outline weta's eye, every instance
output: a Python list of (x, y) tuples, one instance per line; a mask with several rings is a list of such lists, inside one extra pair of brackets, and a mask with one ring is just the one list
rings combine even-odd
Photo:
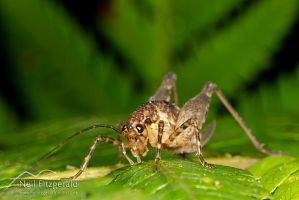
[(122, 131), (123, 133), (126, 129), (127, 131), (127, 125), (123, 125), (122, 127)]
[(142, 133), (144, 129), (144, 126), (142, 124), (138, 124), (137, 123), (136, 128), (138, 132), (138, 133)]

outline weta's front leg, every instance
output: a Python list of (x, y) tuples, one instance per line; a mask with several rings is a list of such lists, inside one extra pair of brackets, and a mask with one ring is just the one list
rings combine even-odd
[(160, 120), (158, 126), (158, 134), (157, 149), (155, 161), (155, 168), (156, 172), (158, 169), (158, 165), (160, 160), (161, 160), (160, 151), (161, 147), (162, 139), (164, 128), (164, 121)]
[(206, 167), (214, 167), (214, 165), (212, 164), (207, 163), (204, 159), (202, 153), (202, 146), (200, 140), (201, 142), (200, 136), (200, 134), (197, 128), (195, 132), (196, 136), (197, 150), (197, 155), (202, 165)]
[(74, 175), (68, 178), (62, 178), (65, 179), (75, 179), (79, 177), (84, 171), (87, 167), (90, 160), (96, 148), (97, 143), (100, 142), (110, 143), (119, 147), (122, 151), (123, 156), (127, 159), (130, 164), (133, 165), (134, 163), (126, 154), (125, 145), (119, 140), (107, 136), (103, 136), (99, 135), (101, 136), (97, 136), (93, 143), (84, 159), (79, 171)]

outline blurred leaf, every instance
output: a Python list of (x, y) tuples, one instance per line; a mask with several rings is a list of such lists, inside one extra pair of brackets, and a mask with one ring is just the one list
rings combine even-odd
[[(257, 165), (252, 167), (250, 170), (253, 174), (253, 175), (258, 176), (260, 177), (260, 181), (265, 188), (271, 193), (274, 193), (276, 189), (280, 187), (286, 183), (286, 180), (296, 172), (299, 171), (299, 160), (297, 159), (293, 159), (289, 157), (273, 157), (275, 158), (270, 158), (260, 161), (262, 163), (257, 163)], [(298, 193), (299, 189), (297, 187), (297, 190), (291, 191)], [(294, 181), (298, 183), (297, 177)], [(266, 165), (266, 169), (262, 167)]]
[(152, 23), (139, 13), (134, 5), (132, 0), (116, 0), (113, 5), (114, 6), (112, 16), (109, 16), (108, 21), (100, 22), (100, 29), (117, 47), (122, 53), (124, 58), (129, 58), (133, 64), (131, 67), (135, 67), (139, 71), (139, 75), (144, 76), (141, 78), (145, 78), (154, 77), (152, 76), (158, 72), (148, 67), (152, 67), (155, 69), (157, 66), (152, 65), (155, 60), (155, 56), (158, 56), (153, 52), (156, 50), (155, 45), (155, 40), (154, 36), (155, 28)]
[[(55, 118), (54, 122), (31, 125), (0, 139), (0, 187), (7, 185), (11, 178), (27, 170), (31, 164), (72, 133), (95, 123), (106, 123), (115, 124), (116, 118), (82, 118), (66, 121), (56, 119), (71, 116), (97, 114), (105, 116), (115, 113), (125, 113), (134, 108), (144, 97), (146, 90), (158, 86), (164, 73), (171, 69), (178, 73), (178, 89), (181, 102), (199, 92), (205, 81), (211, 80), (217, 83), (227, 96), (239, 101), (238, 110), (260, 141), (269, 145), (269, 149), (282, 150), (298, 157), (299, 127), (297, 122), (299, 109), (298, 105), (299, 67), (296, 72), (290, 75), (280, 75), (277, 81), (269, 86), (263, 84), (255, 94), (239, 93), (246, 82), (254, 80), (256, 74), (268, 67), (272, 56), (276, 52), (296, 19), (298, 11), (298, 1), (288, 0), (253, 1), (229, 0), (215, 3), (200, 1), (179, 2), (165, 1), (146, 1), (141, 3), (131, 0), (113, 0), (111, 12), (99, 24), (100, 30), (116, 49), (120, 61), (95, 45), (95, 40), (87, 33), (81, 30), (66, 12), (52, 1), (32, 0), (24, 1), (4, 0), (0, 2), (1, 20), (5, 28), (5, 38), (14, 68), (15, 82), (20, 86), (24, 102), (31, 118), (40, 120)], [(59, 188), (54, 195), (38, 196), (54, 192), (48, 187), (12, 188), (2, 194), (1, 199), (21, 198), (19, 194), (36, 194), (36, 198), (61, 199), (70, 198), (69, 194), (75, 194), (78, 198), (105, 199), (154, 199), (169, 199), (173, 198), (190, 199), (260, 199), (264, 198), (285, 199), (296, 198), (298, 194), (298, 159), (291, 157), (271, 157), (261, 160), (247, 171), (218, 165), (211, 169), (201, 167), (198, 161), (193, 162), (177, 158), (173, 152), (163, 152), (159, 172), (154, 171), (153, 162), (145, 162), (139, 165), (125, 167), (105, 176), (117, 167), (117, 148), (107, 144), (99, 144), (89, 166), (101, 166), (88, 169), (78, 188)], [(212, 162), (246, 168), (261, 156), (254, 148), (240, 127), (227, 115), (218, 120), (215, 135), (203, 151), (205, 155), (222, 156), (208, 160)], [(57, 176), (50, 175), (46, 178), (56, 179), (73, 174), (80, 165), (96, 135), (101, 134), (117, 137), (112, 131), (99, 129), (85, 134), (75, 139), (38, 167), (34, 172), (44, 169), (59, 170)], [(10, 115), (10, 109), (0, 100), (0, 123), (6, 122)], [(222, 157), (227, 153), (250, 156), (239, 160), (229, 156)], [(153, 160), (155, 152), (151, 149), (146, 160)], [(243, 11), (234, 16), (235, 10), (242, 9), (242, 5), (246, 5)], [(45, 184), (57, 182), (52, 180), (43, 180)], [(213, 103), (211, 109), (212, 115), (215, 107)], [(66, 167), (76, 169), (65, 171)]]
[(240, 111), (256, 135), (264, 139), (265, 143), (266, 143), (277, 149), (284, 150), (297, 157), (299, 154), (297, 147), (299, 140), (299, 126), (297, 122), (299, 108), (297, 103), (298, 95), (297, 91), (299, 86), (299, 67), (297, 67), (297, 72), (289, 75), (280, 75), (277, 82), (270, 85), (262, 85), (256, 93), (252, 94), (245, 94), (241, 95)]
[(274, 200), (278, 199), (282, 200), (293, 199), (298, 199), (299, 197), (299, 183), (298, 179), (299, 173), (298, 171), (293, 174), (279, 187), (278, 187), (273, 196), (273, 198)]
[[(241, 0), (235, 0), (213, 1), (215, 2), (207, 1), (181, 1), (177, 0), (171, 4), (172, 14), (172, 29), (168, 30), (168, 35), (173, 36), (172, 39), (173, 46), (175, 50), (179, 49), (180, 50), (190, 43), (193, 44), (197, 42), (204, 42), (203, 40), (206, 35), (214, 34), (216, 30), (213, 29), (222, 21), (228, 22), (225, 18), (231, 12), (236, 9), (243, 9), (239, 7), (245, 2)], [(189, 51), (185, 54), (194, 53)]]
[[(283, 38), (295, 21), (298, 6), (297, 1), (291, 0), (284, 2), (277, 0), (250, 3), (237, 18), (231, 18), (229, 22), (223, 19), (228, 13), (245, 3), (241, 1), (223, 1), (213, 4), (202, 1), (178, 2), (174, 3), (150, 1), (146, 3), (136, 3), (132, 1), (124, 1), (120, 0), (114, 2), (112, 12), (105, 22), (100, 23), (99, 29), (123, 52), (125, 57), (139, 73), (143, 80), (150, 85), (161, 78), (165, 71), (173, 69), (178, 72), (178, 86), (180, 95), (184, 100), (199, 91), (204, 83), (208, 80), (216, 81), (229, 96), (245, 82), (251, 80), (254, 75), (266, 68), (270, 61), (270, 56), (278, 49)], [(193, 48), (182, 49), (188, 58), (181, 61), (175, 51), (187, 45), (193, 40)], [(212, 28), (222, 21), (228, 24), (215, 32)], [(209, 37), (202, 41), (200, 36), (210, 30)], [(174, 42), (176, 48), (171, 48)], [(273, 17), (271, 13), (278, 13)], [(142, 4), (142, 9), (137, 5)]]
[(79, 28), (77, 24), (66, 15), (65, 11), (51, 1), (33, 0), (23, 1), (5, 0), (0, 2), (0, 7), (2, 19), (6, 31), (5, 35), (7, 38), (5, 42), (9, 45), (9, 53), (15, 67), (14, 72), (15, 78), (13, 81), (22, 88), (23, 101), (30, 115), (35, 119), (42, 119), (57, 118), (89, 114), (118, 112), (127, 108), (127, 102), (131, 89), (129, 80), (119, 76), (113, 60), (97, 51), (94, 40)]
[[(241, 85), (250, 80), (260, 71), (268, 66), (271, 54), (278, 49), (283, 38), (287, 33), (296, 18), (296, 13), (298, 10), (298, 1), (288, 0), (283, 2), (278, 0), (273, 0), (269, 1), (258, 1), (252, 5), (247, 11), (240, 16), (229, 26), (225, 27), (199, 46), (195, 45), (194, 50), (195, 54), (185, 61), (177, 64), (177, 69), (178, 77), (182, 80), (182, 84), (178, 83), (178, 89), (184, 97), (194, 95), (199, 91), (204, 83), (209, 80), (216, 82), (226, 95), (234, 95), (235, 90), (240, 88)], [(185, 89), (187, 84), (189, 89)], [(277, 13), (273, 16), (271, 13)], [(191, 92), (190, 88), (194, 89)]]
[(294, 157), (282, 156), (271, 156), (259, 161), (253, 166), (248, 170), (256, 177), (261, 178), (265, 173), (269, 171), (273, 168), (285, 163), (288, 162), (295, 160), (295, 158)]

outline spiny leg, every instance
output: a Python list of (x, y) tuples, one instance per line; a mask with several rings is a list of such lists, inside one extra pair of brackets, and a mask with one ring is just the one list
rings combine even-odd
[(142, 162), (138, 152), (137, 148), (140, 143), (140, 141), (138, 138), (137, 140), (134, 147), (133, 146), (133, 150), (131, 150), (132, 155), (136, 158), (137, 163), (141, 163)]
[(119, 130), (111, 125), (105, 124), (96, 124), (83, 129), (74, 133), (68, 137), (60, 143), (57, 145), (47, 153), (44, 155), (37, 161), (30, 166), (29, 171), (33, 169), (37, 166), (42, 162), (50, 157), (54, 154), (62, 147), (70, 141), (76, 137), (88, 131), (99, 128), (106, 128), (111, 129), (118, 133), (119, 134), (121, 134), (120, 130)]
[(195, 132), (196, 136), (197, 148), (197, 152), (196, 154), (198, 157), (202, 165), (206, 167), (212, 167), (215, 165), (207, 163), (204, 159), (202, 153), (202, 148), (200, 140), (200, 134), (197, 128)]
[(205, 92), (207, 96), (211, 98), (211, 97), (213, 93), (214, 92), (223, 104), (233, 117), (240, 126), (244, 131), (253, 144), (257, 150), (267, 155), (277, 155), (284, 154), (283, 152), (277, 151), (273, 151), (266, 149), (264, 144), (259, 142), (253, 134), (250, 128), (249, 128), (241, 117), (235, 110), (232, 106), (228, 101), (222, 92), (216, 84), (209, 82), (204, 86), (203, 92), (204, 91)]
[(124, 143), (122, 141), (121, 145), (122, 151), (123, 156), (127, 159), (130, 164), (130, 165), (134, 165), (134, 162), (130, 159), (126, 153), (126, 151)]
[(130, 164), (130, 165), (134, 165), (134, 163), (128, 156), (126, 152), (126, 148), (124, 144), (122, 142), (121, 145), (118, 146), (118, 151), (117, 160), (120, 165), (122, 163), (121, 160), (122, 157), (125, 157)]
[(164, 127), (164, 121), (160, 120), (158, 126), (158, 135), (157, 148), (155, 162), (155, 168), (156, 172), (158, 170), (158, 166), (159, 162), (161, 159), (160, 153), (162, 140), (163, 133)]
[(157, 100), (161, 101), (165, 101), (170, 102), (171, 94), (172, 92), (173, 94), (173, 99), (175, 104), (178, 105), (178, 97), (176, 89), (176, 74), (171, 72), (167, 74), (166, 74), (160, 86), (153, 96), (148, 100), (153, 101), (157, 101)]
[[(79, 177), (83, 172), (86, 168), (95, 149), (98, 142), (102, 142), (111, 143), (118, 146), (123, 144), (120, 141), (110, 137), (106, 136), (97, 136), (97, 137), (94, 141), (87, 154), (80, 168), (80, 170), (73, 176), (68, 178), (71, 179), (75, 179)], [(124, 155), (128, 160), (130, 163), (133, 162), (130, 158), (126, 157), (125, 154)]]

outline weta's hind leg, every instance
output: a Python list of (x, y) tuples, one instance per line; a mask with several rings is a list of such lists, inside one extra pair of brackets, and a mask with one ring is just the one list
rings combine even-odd
[(171, 94), (172, 92), (174, 100), (173, 98), (175, 104), (178, 105), (178, 98), (176, 90), (176, 74), (175, 74), (171, 72), (167, 74), (166, 74), (160, 86), (152, 97), (150, 97), (149, 101), (165, 101), (170, 102)]
[(209, 82), (205, 84), (203, 90), (199, 94), (188, 101), (182, 108), (178, 118), (177, 127), (181, 126), (187, 120), (192, 118), (197, 119), (198, 127), (200, 130), (205, 120), (207, 111), (210, 104), (211, 98), (213, 93), (216, 93), (217, 96), (226, 108), (237, 122), (247, 135), (257, 150), (267, 155), (275, 155), (282, 154), (282, 152), (277, 152), (271, 151), (265, 148), (264, 145), (257, 140), (251, 131), (243, 120), (231, 105), (225, 97), (221, 91), (216, 84)]
[(220, 100), (236, 121), (244, 131), (253, 144), (257, 150), (267, 155), (277, 155), (284, 154), (283, 152), (277, 151), (273, 151), (266, 149), (264, 144), (259, 142), (254, 135), (251, 130), (246, 124), (240, 116), (235, 110), (225, 97), (224, 95), (217, 85), (213, 83), (209, 82), (205, 85), (204, 91), (205, 90), (208, 96), (211, 96), (214, 91), (215, 93)]

